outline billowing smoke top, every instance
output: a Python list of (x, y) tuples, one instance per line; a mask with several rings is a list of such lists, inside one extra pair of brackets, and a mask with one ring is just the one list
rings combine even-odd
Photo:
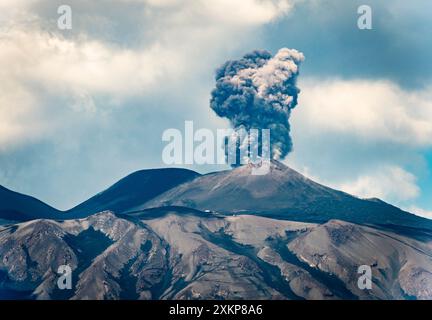
[(293, 49), (281, 48), (273, 58), (270, 52), (262, 50), (257, 50), (247, 54), (240, 60), (226, 61), (216, 72), (216, 88), (212, 91), (211, 106), (218, 116), (229, 119), (234, 129), (244, 128), (248, 130), (253, 129), (270, 129), (271, 145), (271, 158), (276, 159), (284, 158), (292, 149), (292, 144), (290, 133), (289, 117), (292, 109), (297, 105), (297, 98), (300, 91), (296, 86), (296, 80), (299, 73), (299, 65), (304, 59), (304, 55), (298, 51)]

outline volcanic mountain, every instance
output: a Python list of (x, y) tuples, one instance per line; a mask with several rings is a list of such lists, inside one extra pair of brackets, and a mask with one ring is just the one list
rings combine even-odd
[(361, 199), (340, 191), (324, 186), (309, 179), (278, 161), (272, 160), (270, 167), (270, 173), (263, 175), (253, 175), (251, 166), (245, 165), (231, 170), (212, 173), (200, 176), (192, 180), (177, 186), (142, 205), (135, 208), (135, 210), (147, 208), (169, 206), (184, 206), (204, 211), (208, 210), (226, 214), (233, 213), (253, 214), (282, 219), (313, 222), (325, 222), (331, 219), (339, 219), (351, 222), (390, 226), (394, 225), (421, 228), (432, 230), (432, 220), (421, 218), (401, 210), (378, 199)]
[[(84, 219), (59, 221), (45, 219), (0, 226), (0, 299), (224, 299), (432, 299), (432, 250), (427, 241), (420, 241), (391, 232), (332, 219), (324, 224), (306, 223), (247, 215), (226, 216), (214, 215), (189, 209), (159, 208), (148, 212), (120, 215), (109, 212), (94, 214)], [(357, 270), (360, 265), (370, 266), (373, 274), (372, 290), (362, 290), (357, 286), (358, 275)], [(72, 290), (59, 290), (57, 268), (62, 264), (72, 267)]]
[(309, 179), (278, 161), (272, 160), (268, 174), (262, 175), (254, 175), (252, 166), (246, 165), (229, 170), (201, 175), (191, 170), (171, 168), (142, 170), (132, 173), (98, 194), (68, 211), (62, 212), (53, 208), (34, 198), (0, 187), (0, 219), (24, 221), (36, 218), (63, 219), (84, 218), (94, 213), (109, 210), (120, 214), (154, 208), (171, 206), (216, 212), (222, 214), (251, 214), (280, 219), (320, 223), (335, 219), (357, 223), (377, 225), (393, 229), (403, 227), (405, 231), (410, 227), (430, 233), (432, 229), (432, 221), (411, 214), (378, 199), (361, 199), (343, 192), (324, 186)]
[[(361, 199), (316, 183), (274, 160), (267, 175), (254, 175), (250, 166), (202, 175), (183, 169), (141, 170), (121, 180), (108, 189), (67, 212), (60, 212), (33, 198), (0, 187), (0, 299), (432, 299), (432, 233), (431, 220), (421, 218), (378, 200)], [(59, 290), (57, 269), (62, 265), (68, 265), (72, 270), (73, 289)], [(370, 266), (372, 274), (372, 289), (363, 291), (358, 285), (358, 266)]]

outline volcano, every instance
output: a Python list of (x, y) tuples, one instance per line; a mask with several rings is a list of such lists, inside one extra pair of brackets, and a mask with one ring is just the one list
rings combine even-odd
[[(0, 299), (207, 299), (432, 299), (432, 233), (431, 221), (403, 211), (378, 199), (361, 199), (315, 182), (277, 161), (272, 161), (268, 175), (252, 175), (253, 168), (247, 165), (230, 170), (201, 175), (186, 169), (145, 170), (134, 173), (69, 211), (61, 212), (33, 198), (0, 188)], [(57, 267), (67, 264), (72, 270), (73, 289), (62, 291), (57, 287)], [(362, 290), (357, 286), (359, 266), (370, 266), (373, 277), (371, 290)]]
[(209, 210), (227, 214), (252, 214), (281, 219), (314, 222), (325, 222), (331, 219), (338, 219), (356, 223), (360, 223), (389, 226), (393, 225), (428, 229), (432, 231), (432, 224), (430, 220), (418, 217), (377, 199), (362, 199), (317, 183), (307, 178), (301, 174), (278, 161), (272, 160), (269, 173), (264, 175), (252, 175), (252, 166), (246, 165), (231, 170), (212, 173), (197, 177), (192, 180), (177, 186), (142, 205), (133, 209), (137, 210), (147, 208), (169, 206), (184, 206), (204, 211)]

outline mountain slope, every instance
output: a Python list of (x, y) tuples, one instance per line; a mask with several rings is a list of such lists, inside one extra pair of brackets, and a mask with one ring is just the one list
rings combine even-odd
[(273, 218), (322, 223), (332, 219), (337, 219), (357, 223), (377, 225), (397, 232), (425, 238), (432, 236), (432, 221), (408, 213), (377, 199), (364, 200), (316, 183), (277, 161), (272, 161), (270, 174), (257, 176), (251, 174), (252, 167), (244, 166), (231, 170), (201, 175), (191, 170), (170, 168), (138, 171), (124, 178), (109, 188), (70, 210), (61, 212), (31, 197), (16, 193), (0, 186), (0, 219), (22, 221), (38, 218), (66, 219), (86, 217), (96, 212), (111, 210), (117, 213), (121, 213), (148, 208), (167, 206), (181, 206), (202, 210), (210, 210), (228, 214), (245, 213), (268, 216)]
[(142, 170), (131, 174), (122, 179), (106, 190), (98, 194), (77, 206), (64, 213), (66, 217), (84, 217), (94, 213), (109, 210), (120, 213), (132, 208), (182, 183), (193, 179), (199, 176), (199, 174), (191, 170), (175, 168), (168, 168), (164, 169), (156, 169)]
[[(409, 298), (432, 299), (432, 250), (430, 244), (401, 236), (394, 233), (335, 220), (322, 224), (305, 223), (246, 215), (224, 217), (196, 211), (155, 209), (150, 218), (146, 212), (117, 216), (110, 212), (103, 212), (83, 219), (66, 221), (38, 220), (0, 227), (0, 298), (41, 299), (404, 299)], [(57, 267), (66, 264), (73, 269), (73, 290), (62, 290), (57, 289)], [(357, 268), (361, 265), (372, 266), (373, 285), (371, 290), (359, 290)]]
[(37, 199), (12, 191), (0, 186), (0, 220), (25, 221), (33, 219), (40, 219), (44, 218), (53, 219), (61, 219), (82, 218), (101, 211), (110, 210), (121, 213), (137, 206), (180, 184), (188, 181), (201, 175), (191, 170), (176, 168), (167, 168), (163, 169), (153, 169), (137, 171), (125, 177), (110, 187), (75, 207), (69, 210), (63, 212), (51, 207)]
[(21, 194), (0, 186), (0, 219), (19, 221), (22, 221), (37, 218), (54, 218), (61, 212), (39, 200), (29, 196)]
[(323, 222), (333, 219), (339, 219), (359, 223), (386, 225), (390, 228), (394, 225), (428, 229), (428, 231), (432, 231), (432, 221), (412, 215), (382, 201), (360, 199), (343, 192), (335, 190), (314, 182), (279, 162), (272, 161), (269, 174), (263, 175), (252, 175), (250, 166), (242, 166), (232, 170), (212, 173), (198, 177), (191, 181), (178, 186), (136, 208), (137, 209), (166, 206), (183, 206), (203, 210), (211, 210), (226, 213), (247, 213), (263, 215), (276, 218), (316, 222)]

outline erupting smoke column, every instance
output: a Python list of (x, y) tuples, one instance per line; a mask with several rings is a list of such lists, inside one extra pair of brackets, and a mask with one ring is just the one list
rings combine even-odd
[(244, 129), (270, 129), (271, 145), (271, 158), (276, 159), (283, 159), (292, 149), (292, 141), (290, 135), (289, 117), (292, 109), (297, 105), (297, 98), (300, 91), (296, 84), (296, 80), (299, 73), (299, 65), (304, 59), (304, 54), (294, 49), (281, 48), (274, 57), (268, 51), (258, 50), (245, 55), (242, 59), (225, 62), (216, 72), (216, 87), (212, 92), (210, 105), (217, 115), (228, 119), (235, 130)]

